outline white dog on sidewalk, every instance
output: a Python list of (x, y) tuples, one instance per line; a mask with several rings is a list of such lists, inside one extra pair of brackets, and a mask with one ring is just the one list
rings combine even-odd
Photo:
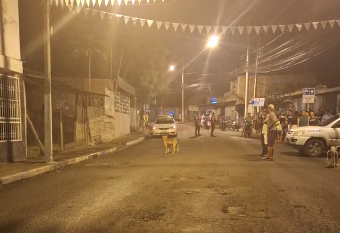
[(337, 167), (337, 162), (339, 155), (338, 151), (340, 147), (338, 147), (332, 146), (330, 150), (327, 151), (327, 168), (332, 168)]

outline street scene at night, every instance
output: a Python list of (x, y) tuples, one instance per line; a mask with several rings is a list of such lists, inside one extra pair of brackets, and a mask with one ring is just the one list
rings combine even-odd
[(201, 233), (266, 232), (340, 233), (339, 177), (340, 173), (340, 82), (338, 69), (340, 62), (340, 2), (331, 0), (89, 0), (0, 0), (0, 233), (83, 232), (113, 232), (158, 233), (197, 232)]

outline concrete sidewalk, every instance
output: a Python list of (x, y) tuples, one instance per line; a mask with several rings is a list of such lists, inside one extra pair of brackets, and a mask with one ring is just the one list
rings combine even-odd
[(53, 154), (54, 162), (50, 163), (44, 162), (44, 158), (42, 157), (31, 159), (21, 162), (12, 163), (0, 164), (0, 186), (27, 179), (44, 173), (62, 168), (67, 166), (73, 164), (96, 157), (101, 157), (126, 148), (144, 140), (147, 136), (146, 132), (142, 130), (139, 130), (115, 139), (111, 142), (94, 146), (86, 147), (79, 148), (74, 150), (61, 153), (57, 153)]

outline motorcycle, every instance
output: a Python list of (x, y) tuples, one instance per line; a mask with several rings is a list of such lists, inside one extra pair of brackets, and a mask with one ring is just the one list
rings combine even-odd
[(223, 118), (221, 118), (220, 123), (220, 128), (223, 132), (224, 131), (227, 129), (227, 119)]
[(204, 126), (208, 131), (210, 128), (211, 124), (210, 120), (206, 119), (204, 121)]
[(246, 121), (245, 123), (244, 130), (244, 136), (250, 138), (252, 130), (252, 126), (251, 122)]
[(239, 126), (238, 122), (234, 121), (233, 120), (231, 127), (232, 130), (235, 131), (239, 131), (240, 126)]

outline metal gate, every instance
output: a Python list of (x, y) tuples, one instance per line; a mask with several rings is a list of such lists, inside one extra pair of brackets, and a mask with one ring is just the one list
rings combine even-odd
[(87, 117), (86, 104), (86, 100), (84, 96), (77, 97), (79, 96), (77, 94), (76, 99), (76, 115), (75, 120), (76, 118), (75, 125), (75, 143), (76, 147), (85, 146), (86, 144), (86, 137), (87, 133), (86, 132), (86, 121)]

